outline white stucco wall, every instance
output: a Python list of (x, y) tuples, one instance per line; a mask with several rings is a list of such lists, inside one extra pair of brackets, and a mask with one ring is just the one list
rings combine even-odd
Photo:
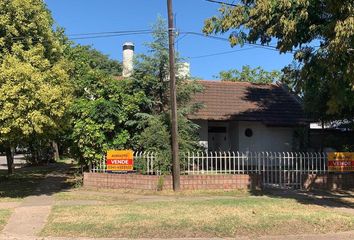
[[(270, 151), (277, 152), (290, 151), (292, 150), (293, 130), (292, 128), (280, 127), (269, 127), (265, 125), (260, 122), (250, 122), (242, 121), (238, 123), (239, 125), (239, 130), (238, 134), (239, 140), (239, 151)], [(252, 129), (253, 133), (252, 137), (245, 136), (245, 130), (248, 128)]]
[(200, 141), (201, 146), (205, 147), (207, 150), (208, 146), (208, 121), (206, 120), (193, 120), (193, 122), (199, 125), (198, 133)]
[[(242, 151), (240, 152), (250, 151), (254, 152), (265, 151), (279, 152), (292, 151), (293, 132), (293, 128), (281, 127), (269, 127), (260, 122), (237, 121), (223, 122), (209, 122), (205, 120), (195, 120), (193, 121), (201, 127), (198, 130), (201, 145), (207, 149), (213, 147), (207, 142), (210, 141), (208, 133), (208, 126), (225, 126), (227, 129), (227, 149), (223, 149), (226, 151)], [(253, 135), (250, 137), (245, 136), (245, 131), (248, 127), (253, 131)]]

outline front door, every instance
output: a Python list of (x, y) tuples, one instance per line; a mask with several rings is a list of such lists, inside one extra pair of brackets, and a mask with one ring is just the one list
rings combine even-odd
[(230, 149), (229, 139), (228, 134), (227, 127), (225, 126), (209, 126), (208, 131), (208, 150), (211, 151), (229, 151)]

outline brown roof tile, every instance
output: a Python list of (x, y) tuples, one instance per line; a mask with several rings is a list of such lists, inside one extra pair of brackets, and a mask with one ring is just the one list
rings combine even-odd
[(202, 103), (203, 107), (193, 115), (189, 116), (190, 119), (219, 120), (233, 120), (256, 121), (261, 121), (269, 125), (302, 125), (307, 123), (302, 105), (294, 96), (281, 86), (277, 84), (254, 84), (246, 82), (212, 81), (197, 81), (204, 87), (204, 91), (195, 95), (193, 102)]

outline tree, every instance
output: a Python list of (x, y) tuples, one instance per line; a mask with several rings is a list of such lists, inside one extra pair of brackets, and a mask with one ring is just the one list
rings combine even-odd
[(121, 75), (122, 71), (122, 66), (119, 61), (110, 59), (108, 56), (103, 54), (90, 46), (80, 45), (74, 45), (73, 43), (67, 42), (67, 48), (66, 55), (71, 61), (75, 61), (75, 70), (72, 77), (85, 75), (85, 71), (92, 69), (98, 70), (104, 73), (112, 76), (116, 76)]
[[(148, 100), (147, 104), (142, 108), (142, 112), (137, 115), (139, 118), (136, 123), (139, 129), (141, 129), (141, 133), (137, 135), (137, 142), (141, 150), (155, 151), (159, 153), (158, 157), (159, 167), (165, 172), (170, 170), (171, 156), (170, 114), (169, 95), (168, 38), (166, 24), (164, 20), (159, 18), (153, 27), (153, 41), (147, 44), (149, 51), (149, 55), (139, 55), (135, 63), (134, 69), (134, 73), (132, 77), (133, 85), (132, 91), (140, 90), (144, 92)], [(193, 149), (198, 148), (198, 139), (196, 133), (197, 125), (187, 119), (187, 115), (193, 112), (198, 106), (190, 103), (191, 98), (196, 91), (201, 91), (201, 86), (194, 81), (183, 78), (177, 77), (177, 97), (178, 113), (179, 145), (182, 153)], [(177, 66), (181, 66), (181, 59), (176, 59)]]
[(9, 173), (13, 172), (14, 168), (11, 148), (16, 147), (19, 142), (28, 140), (32, 137), (39, 138), (47, 138), (60, 128), (62, 118), (71, 101), (71, 86), (67, 72), (71, 65), (63, 57), (63, 48), (60, 38), (60, 34), (52, 29), (53, 19), (42, 0), (0, 0), (0, 142), (6, 146)]
[(144, 93), (138, 91), (131, 95), (127, 90), (131, 85), (129, 80), (118, 80), (110, 76), (98, 71), (92, 71), (88, 76), (96, 84), (92, 84), (84, 95), (76, 99), (72, 109), (73, 122), (72, 123), (72, 137), (76, 156), (82, 164), (87, 165), (97, 162), (101, 159), (108, 149), (124, 149), (133, 147), (132, 137), (134, 133), (129, 126), (129, 120), (133, 119), (135, 114), (140, 111), (140, 106), (144, 101)]
[(249, 65), (244, 65), (246, 66), (243, 66), (241, 71), (237, 70), (238, 69), (233, 69), (226, 71), (221, 71), (217, 77), (224, 81), (238, 81), (256, 83), (270, 83), (275, 82), (280, 80), (281, 73), (278, 71), (274, 70), (269, 72), (260, 67), (257, 67), (252, 69)]
[(128, 79), (117, 80), (115, 76), (121, 74), (121, 64), (117, 61), (109, 59), (108, 57), (88, 46), (74, 45), (68, 43), (65, 53), (67, 59), (74, 64), (71, 70), (71, 78), (74, 84), (74, 95), (75, 99), (69, 112), (71, 123), (65, 134), (66, 145), (71, 147), (72, 152), (81, 164), (88, 166), (101, 160), (107, 149), (132, 148), (134, 143), (132, 140), (136, 130), (129, 125), (129, 121), (133, 120), (136, 113), (140, 111), (141, 106), (144, 105), (145, 99), (144, 92), (138, 90), (132, 91), (132, 81)]
[(298, 76), (290, 80), (294, 89), (298, 90), (305, 99), (315, 97), (318, 90), (315, 86), (321, 86), (321, 95), (326, 97), (316, 100), (315, 108), (323, 110), (328, 116), (332, 116), (353, 118), (354, 106), (354, 79), (353, 75), (354, 63), (354, 55), (351, 51), (354, 45), (354, 1), (348, 0), (339, 2), (334, 0), (299, 0), (293, 1), (283, 0), (279, 1), (267, 0), (256, 1), (252, 0), (242, 0), (235, 6), (227, 6), (223, 5), (220, 9), (220, 16), (215, 16), (206, 20), (204, 30), (205, 34), (212, 34), (225, 33), (232, 30), (229, 39), (232, 46), (237, 44), (252, 43), (270, 44), (275, 38), (277, 42), (276, 48), (282, 53), (293, 51), (297, 66), (290, 65), (285, 69), (288, 74)]
[[(92, 64), (102, 58), (98, 52), (91, 53), (92, 49), (84, 46), (68, 46), (66, 53), (67, 59), (75, 65), (70, 73), (75, 86), (75, 100), (70, 111), (72, 120), (71, 128), (67, 134), (71, 136), (73, 151), (82, 164), (89, 165), (102, 159), (102, 155), (109, 149), (123, 149), (146, 150), (160, 152), (160, 168), (168, 170), (170, 155), (169, 111), (168, 62), (167, 32), (164, 25), (160, 21), (155, 27), (154, 37), (155, 41), (147, 44), (150, 49), (149, 55), (140, 55), (135, 63), (134, 74), (131, 78), (117, 80), (112, 74), (120, 73), (121, 69), (120, 64)], [(196, 126), (187, 120), (185, 116), (194, 106), (188, 106), (191, 95), (197, 88), (194, 82), (178, 79), (178, 102), (181, 108), (180, 113), (183, 117), (180, 121), (182, 137), (180, 141), (184, 149), (192, 148), (196, 144), (194, 132)], [(120, 67), (117, 69), (113, 68), (107, 72), (107, 65)]]

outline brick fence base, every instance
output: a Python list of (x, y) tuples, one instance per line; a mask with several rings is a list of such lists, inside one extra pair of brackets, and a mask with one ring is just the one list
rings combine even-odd
[[(161, 189), (168, 190), (172, 189), (172, 176), (141, 175), (139, 174), (119, 174), (97, 173), (84, 173), (84, 186), (97, 188), (120, 189), (154, 190)], [(235, 189), (252, 189), (261, 188), (262, 184), (262, 179), (261, 175), (253, 174), (236, 174), (232, 175), (180, 175), (181, 190), (197, 190), (220, 189), (228, 190)], [(326, 174), (307, 174), (302, 176), (303, 189), (325, 189), (329, 190), (346, 189), (354, 189), (354, 173), (344, 174), (337, 174), (330, 173)]]
[[(172, 189), (172, 177), (170, 176), (141, 175), (137, 174), (118, 174), (96, 173), (84, 173), (84, 186), (89, 187), (116, 189), (128, 189), (151, 190), (156, 190), (162, 186), (162, 189), (168, 190)], [(181, 190), (196, 190), (219, 189), (249, 189), (260, 188), (260, 179), (259, 175), (236, 174), (234, 175), (194, 175), (180, 176)]]

